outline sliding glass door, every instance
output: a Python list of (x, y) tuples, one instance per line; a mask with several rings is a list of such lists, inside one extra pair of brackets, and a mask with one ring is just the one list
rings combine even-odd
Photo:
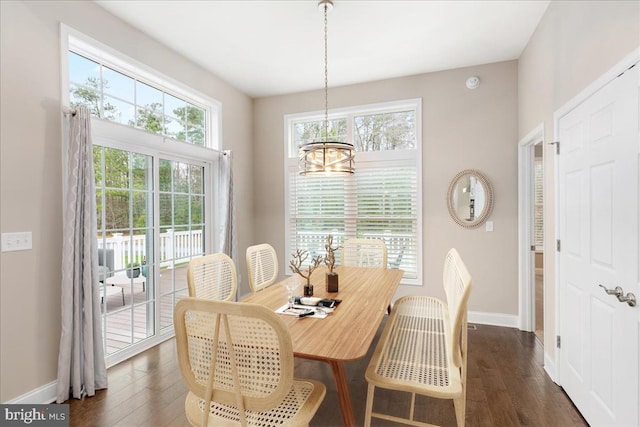
[(160, 172), (159, 187), (159, 264), (161, 273), (159, 294), (160, 308), (160, 328), (171, 328), (173, 324), (173, 307), (180, 298), (188, 294), (186, 278), (186, 267), (190, 259), (205, 254), (205, 213), (204, 209), (205, 203), (204, 185), (205, 169), (202, 165), (187, 162), (161, 158), (159, 165)]
[[(154, 151), (146, 144), (130, 144), (140, 132), (118, 129), (118, 135), (124, 131), (125, 136), (115, 139), (94, 137), (94, 156), (99, 258), (99, 276), (102, 306), (105, 353), (110, 364), (126, 358), (173, 334), (173, 308), (178, 300), (187, 295), (186, 265), (194, 257), (203, 255), (209, 245), (210, 199), (205, 190), (210, 194), (212, 162)], [(114, 125), (99, 123), (99, 127), (111, 127)]]

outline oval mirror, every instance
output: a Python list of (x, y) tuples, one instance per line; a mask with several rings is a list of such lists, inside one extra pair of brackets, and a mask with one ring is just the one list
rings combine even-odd
[(492, 188), (488, 180), (483, 174), (476, 170), (463, 170), (454, 177), (449, 186), (447, 197), (448, 210), (453, 220), (464, 228), (472, 228), (477, 227), (484, 223), (490, 214), (493, 206), (493, 195)]

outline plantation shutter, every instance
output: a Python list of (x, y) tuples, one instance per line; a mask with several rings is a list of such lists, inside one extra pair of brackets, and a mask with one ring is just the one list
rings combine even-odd
[(417, 257), (418, 251), (417, 238), (418, 234), (417, 225), (417, 173), (414, 161), (400, 162), (370, 167), (362, 167), (356, 171), (357, 191), (357, 206), (355, 214), (356, 231), (354, 237), (363, 238), (377, 238), (383, 240), (387, 247), (389, 268), (399, 268), (405, 270), (404, 279), (417, 279)]
[[(388, 253), (388, 268), (398, 268), (404, 270), (402, 285), (422, 285), (421, 250), (421, 211), (422, 179), (421, 164), (422, 154), (421, 99), (411, 99), (352, 107), (330, 113), (329, 135), (339, 141), (352, 141), (356, 151), (355, 162), (356, 172), (352, 175), (300, 176), (298, 172), (298, 155), (300, 147), (312, 141), (322, 140), (323, 119), (316, 113), (299, 113), (285, 116), (285, 142), (287, 153), (285, 183), (285, 209), (286, 259), (291, 259), (291, 254), (299, 250), (308, 251), (307, 264), (316, 256), (324, 256), (327, 236), (332, 235), (334, 245), (342, 246), (345, 240), (351, 238), (376, 238), (385, 241)], [(339, 264), (340, 248), (335, 255)]]
[[(288, 246), (292, 252), (298, 249), (308, 250), (311, 257), (324, 254), (324, 245), (328, 234), (334, 235), (334, 244), (342, 244), (347, 238), (379, 238), (387, 244), (389, 268), (400, 268), (405, 270), (403, 284), (417, 280), (418, 234), (418, 211), (417, 206), (418, 194), (416, 158), (384, 162), (369, 162), (361, 160), (367, 155), (361, 153), (355, 176), (335, 176), (303, 177), (298, 175), (297, 166), (289, 169), (288, 179), (289, 193), (289, 237)], [(339, 261), (339, 251), (336, 255)]]

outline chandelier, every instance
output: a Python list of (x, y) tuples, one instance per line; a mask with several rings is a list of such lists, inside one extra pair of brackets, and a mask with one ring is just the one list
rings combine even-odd
[(353, 145), (349, 143), (337, 141), (330, 141), (328, 131), (329, 126), (328, 115), (328, 93), (327, 38), (327, 13), (333, 6), (332, 0), (320, 0), (318, 4), (319, 8), (323, 9), (324, 15), (324, 78), (325, 112), (323, 125), (324, 129), (324, 140), (315, 142), (308, 143), (300, 147), (299, 154), (299, 174), (305, 176), (310, 175), (333, 174), (337, 173), (344, 174), (353, 174), (355, 170), (354, 156), (355, 152)]

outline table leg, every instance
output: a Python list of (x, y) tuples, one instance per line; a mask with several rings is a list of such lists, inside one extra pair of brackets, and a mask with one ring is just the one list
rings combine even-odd
[(336, 384), (339, 401), (343, 417), (345, 427), (351, 427), (355, 426), (355, 421), (348, 388), (343, 364), (339, 361), (331, 360), (327, 362), (329, 363), (333, 372)]

